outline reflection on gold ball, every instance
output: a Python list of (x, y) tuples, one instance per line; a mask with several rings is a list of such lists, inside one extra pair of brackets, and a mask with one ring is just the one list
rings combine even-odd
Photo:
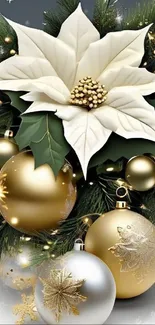
[(59, 173), (56, 179), (51, 168), (47, 165), (44, 165), (34, 170), (35, 162), (31, 151), (27, 151), (18, 154), (7, 162), (2, 169), (2, 175), (1, 188), (5, 190), (5, 197), (0, 202), (0, 209), (3, 216), (8, 223), (13, 227), (21, 231), (30, 232), (52, 229), (58, 226), (58, 222), (68, 217), (76, 201), (76, 188), (72, 184), (72, 168), (67, 163)]
[(19, 153), (19, 150), (17, 144), (12, 140), (5, 138), (0, 138), (0, 168), (4, 167), (3, 166), (10, 158)]
[(126, 180), (133, 188), (134, 189), (138, 191), (147, 191), (151, 189), (155, 184), (155, 163), (149, 157), (145, 156), (136, 156), (138, 157), (134, 157), (127, 163), (125, 175)]
[(109, 212), (102, 216), (89, 228), (85, 241), (85, 250), (95, 255), (102, 259), (108, 266), (112, 272), (116, 282), (117, 292), (117, 298), (125, 299), (137, 296), (143, 293), (153, 285), (155, 281), (155, 227), (145, 218), (138, 214), (125, 209), (116, 209), (116, 210)]

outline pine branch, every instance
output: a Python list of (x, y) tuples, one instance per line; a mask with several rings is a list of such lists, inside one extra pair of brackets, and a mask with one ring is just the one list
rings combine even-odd
[(14, 50), (16, 54), (17, 52), (18, 54), (18, 42), (16, 33), (12, 27), (2, 15), (0, 15), (0, 62), (1, 62), (12, 56), (11, 51)]
[(155, 4), (154, 0), (150, 0), (152, 1), (141, 3), (137, 3), (135, 7), (133, 8), (128, 9), (126, 13), (124, 15), (124, 19), (122, 23), (122, 29), (130, 29), (135, 30), (143, 28), (150, 24), (155, 23)]
[(51, 35), (55, 37), (57, 37), (60, 31), (61, 27), (63, 23), (76, 9), (79, 3), (79, 0), (59, 0), (57, 1), (58, 9), (57, 7), (57, 12), (50, 11), (44, 12), (44, 31)]
[(115, 31), (117, 29), (118, 25), (116, 17), (117, 17), (117, 12), (115, 7), (115, 3), (119, 0), (104, 0), (106, 1), (100, 0), (96, 0), (94, 11), (93, 22), (94, 26), (96, 27), (99, 32), (101, 37), (103, 37), (109, 32)]
[(0, 104), (1, 102), (0, 109), (0, 135), (4, 135), (5, 131), (8, 129), (10, 129), (13, 123), (14, 118), (16, 114), (16, 110), (11, 106), (11, 101), (10, 99), (4, 92), (0, 91)]

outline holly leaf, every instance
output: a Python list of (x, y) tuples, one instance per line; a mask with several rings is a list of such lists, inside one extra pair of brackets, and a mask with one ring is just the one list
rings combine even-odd
[(11, 105), (18, 109), (21, 113), (25, 112), (32, 103), (30, 102), (25, 101), (20, 98), (21, 96), (25, 94), (25, 92), (19, 92), (9, 91), (5, 91), (5, 94), (8, 95), (11, 101)]
[(90, 168), (97, 166), (107, 161), (107, 160), (116, 161), (121, 158), (125, 158), (129, 159), (133, 157), (134, 156), (140, 155), (148, 153), (155, 155), (155, 142), (143, 139), (126, 139), (117, 135), (113, 132), (112, 134), (107, 142), (103, 148), (92, 158), (90, 162), (89, 167)]
[(70, 150), (70, 146), (66, 141), (64, 137), (63, 127), (61, 120), (57, 118), (54, 114), (46, 113), (47, 114), (41, 113), (31, 114), (22, 116), (22, 122), (19, 130), (15, 138), (20, 150), (28, 146), (30, 146), (34, 155), (35, 161), (35, 166), (36, 168), (44, 164), (48, 164), (52, 169), (55, 175), (57, 175), (64, 162), (65, 157)]

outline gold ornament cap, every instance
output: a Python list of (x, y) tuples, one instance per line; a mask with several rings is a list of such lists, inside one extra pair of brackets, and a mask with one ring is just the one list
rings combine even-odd
[(127, 209), (128, 207), (127, 202), (125, 201), (116, 201), (116, 209)]

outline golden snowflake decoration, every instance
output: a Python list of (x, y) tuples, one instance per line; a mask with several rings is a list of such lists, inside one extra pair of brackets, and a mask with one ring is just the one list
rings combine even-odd
[(108, 249), (120, 260), (121, 268), (120, 272), (132, 272), (135, 277), (139, 283), (143, 282), (149, 271), (153, 272), (155, 269), (155, 227), (146, 220), (141, 218), (137, 218), (137, 222), (135, 224), (129, 225), (123, 228), (118, 226), (117, 230), (120, 238), (120, 242), (115, 244), (114, 246)]
[(67, 312), (69, 314), (73, 313), (75, 315), (79, 315), (79, 310), (77, 309), (77, 305), (87, 300), (87, 297), (84, 296), (80, 294), (79, 289), (81, 288), (85, 281), (83, 280), (77, 280), (73, 279), (72, 274), (67, 272), (65, 269), (59, 270), (54, 270), (51, 270), (49, 279), (40, 279), (43, 285), (44, 303), (44, 305), (55, 313), (56, 322), (58, 323), (63, 312)]
[(13, 314), (15, 315), (19, 315), (19, 319), (16, 321), (16, 325), (22, 325), (24, 324), (27, 317), (28, 315), (32, 321), (37, 321), (38, 319), (36, 306), (35, 305), (34, 294), (28, 296), (24, 294), (21, 295), (22, 301), (22, 303), (20, 304), (15, 305), (13, 308)]
[(21, 290), (27, 289), (31, 287), (34, 287), (34, 279), (32, 278), (27, 278), (17, 277), (14, 279), (12, 279), (12, 282), (16, 288), (16, 289)]

